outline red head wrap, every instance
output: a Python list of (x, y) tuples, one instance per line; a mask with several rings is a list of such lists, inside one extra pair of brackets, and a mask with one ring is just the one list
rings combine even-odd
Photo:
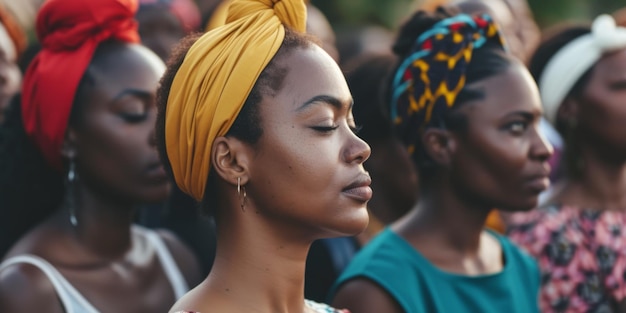
[(37, 34), (43, 48), (35, 58), (29, 67), (24, 78), (22, 96), (22, 117), (26, 132), (43, 154), (50, 165), (60, 170), (62, 166), (61, 150), (72, 106), (79, 82), (90, 63), (95, 50), (101, 42), (111, 39), (126, 42), (139, 42), (136, 23), (133, 19), (138, 5), (136, 0), (47, 0), (38, 13), (36, 25)]

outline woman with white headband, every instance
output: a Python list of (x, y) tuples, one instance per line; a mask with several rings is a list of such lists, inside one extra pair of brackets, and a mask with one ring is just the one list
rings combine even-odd
[(626, 28), (618, 27), (610, 16), (602, 15), (596, 19), (591, 27), (570, 26), (554, 33), (543, 42), (531, 60), (530, 69), (538, 83), (546, 117), (564, 137), (565, 147), (562, 181), (553, 187), (544, 205), (532, 213), (512, 216), (509, 232), (510, 237), (538, 259), (543, 275), (540, 301), (542, 312), (623, 312), (626, 308), (626, 234), (623, 230), (626, 225), (626, 103)]

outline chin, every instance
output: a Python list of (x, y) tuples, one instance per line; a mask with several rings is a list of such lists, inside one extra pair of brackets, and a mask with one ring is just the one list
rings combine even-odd
[(340, 220), (336, 221), (332, 227), (328, 227), (327, 230), (328, 233), (323, 237), (337, 237), (354, 236), (359, 234), (364, 231), (367, 227), (369, 223), (369, 217), (368, 213), (366, 209), (362, 209), (349, 216), (344, 217)]
[(153, 186), (141, 194), (140, 201), (146, 204), (155, 204), (160, 203), (166, 201), (169, 197), (171, 193), (171, 184), (167, 183), (159, 186)]
[(530, 199), (526, 201), (518, 203), (510, 203), (505, 205), (501, 205), (497, 208), (502, 211), (509, 212), (526, 212), (534, 209), (537, 208), (538, 204), (538, 199), (537, 197), (533, 197), (533, 199)]

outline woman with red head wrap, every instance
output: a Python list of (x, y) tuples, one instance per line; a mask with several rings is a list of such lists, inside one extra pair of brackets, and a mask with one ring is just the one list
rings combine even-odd
[(170, 186), (154, 146), (155, 90), (165, 67), (158, 57), (141, 45), (133, 17), (138, 5), (135, 0), (48, 0), (37, 17), (37, 33), (42, 47), (25, 74), (21, 100), (14, 102), (0, 131), (0, 198), (2, 202), (2, 255), (9, 244), (13, 244), (0, 267), (0, 312), (163, 312), (198, 279), (198, 268), (193, 255), (170, 233), (158, 233), (131, 224), (136, 207), (142, 203), (161, 202), (168, 196)]

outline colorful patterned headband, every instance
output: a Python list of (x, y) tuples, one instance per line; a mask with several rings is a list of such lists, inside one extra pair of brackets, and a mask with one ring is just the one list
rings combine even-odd
[(494, 41), (504, 48), (504, 43), (492, 18), (486, 14), (472, 16), (465, 14), (461, 14), (443, 20), (437, 23), (430, 29), (419, 36), (413, 46), (409, 56), (405, 58), (395, 73), (392, 83), (391, 117), (399, 128), (406, 142), (411, 144), (409, 151), (412, 155), (414, 148), (413, 144), (419, 137), (419, 130), (425, 129), (432, 126), (439, 121), (439, 117), (454, 106), (457, 97), (465, 85), (467, 67), (471, 60), (473, 50), (481, 47), (488, 41)]

